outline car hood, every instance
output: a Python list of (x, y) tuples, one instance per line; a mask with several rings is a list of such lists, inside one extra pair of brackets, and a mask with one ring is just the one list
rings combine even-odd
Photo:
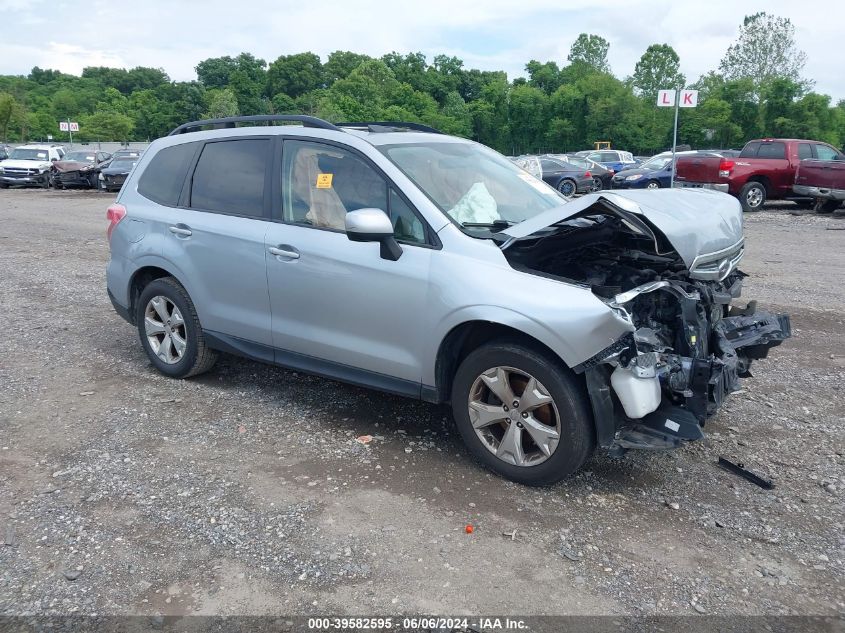
[(627, 168), (616, 172), (616, 175), (625, 177), (633, 175), (637, 175), (658, 174), (661, 170), (658, 171), (649, 169), (639, 168)]
[(626, 190), (589, 194), (517, 224), (499, 233), (503, 237), (517, 239), (527, 237), (552, 225), (579, 214), (588, 214), (591, 207), (604, 201), (624, 211), (641, 216), (659, 230), (677, 252), (687, 266), (691, 267), (697, 258), (734, 247), (743, 239), (743, 221), (741, 207), (736, 199), (724, 193), (701, 189), (666, 189), (662, 190)]
[(94, 167), (94, 163), (79, 161), (59, 161), (52, 163), (58, 172), (66, 172), (90, 169)]
[(131, 170), (131, 168), (115, 167), (108, 166), (101, 170), (102, 173), (108, 175), (115, 175), (128, 174)]
[(32, 169), (42, 169), (49, 168), (51, 164), (49, 161), (25, 160), (8, 159), (6, 160), (0, 161), (0, 167), (7, 168)]

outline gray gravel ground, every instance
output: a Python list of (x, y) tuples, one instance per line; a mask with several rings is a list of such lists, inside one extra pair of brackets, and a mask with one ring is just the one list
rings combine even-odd
[[(528, 489), (493, 477), (471, 461), (444, 409), (226, 356), (209, 375), (187, 381), (172, 381), (155, 372), (143, 353), (134, 330), (113, 312), (105, 293), (107, 196), (86, 192), (0, 190), (0, 302), (4, 321), (0, 338), (0, 614), (305, 614), (322, 613), (723, 614), (845, 614), (845, 460), (843, 452), (845, 350), (842, 336), (845, 305), (845, 230), (845, 218), (788, 215), (788, 203), (747, 217), (746, 297), (793, 316), (794, 338), (755, 366), (754, 375), (707, 426), (708, 439), (673, 453), (631, 453), (619, 460), (598, 454), (577, 477), (549, 489)], [(740, 461), (778, 485), (768, 492), (715, 467), (719, 454)], [(355, 440), (366, 433), (375, 439), (366, 446)]]

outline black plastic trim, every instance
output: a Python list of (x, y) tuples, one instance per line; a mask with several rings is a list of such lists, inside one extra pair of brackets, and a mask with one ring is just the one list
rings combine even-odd
[(134, 321), (131, 316), (129, 308), (123, 306), (117, 301), (112, 292), (108, 289), (108, 296), (114, 309), (118, 315), (130, 324), (134, 325)]
[(421, 400), (423, 386), (418, 382), (406, 380), (295, 352), (280, 349), (270, 346), (207, 330), (202, 331), (208, 345), (214, 349), (295, 370), (384, 392)]

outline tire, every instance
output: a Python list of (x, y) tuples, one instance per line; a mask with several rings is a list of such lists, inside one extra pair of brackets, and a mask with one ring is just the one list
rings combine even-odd
[(645, 188), (650, 190), (659, 189), (660, 185), (659, 181), (653, 180), (652, 180), (647, 183)]
[(565, 178), (558, 183), (557, 189), (564, 197), (569, 198), (573, 197), (577, 191), (577, 186), (574, 180), (567, 178)]
[[(215, 364), (218, 354), (207, 346), (194, 305), (185, 289), (173, 277), (165, 277), (154, 280), (143, 289), (137, 302), (136, 311), (136, 321), (142, 346), (153, 364), (161, 373), (174, 378), (185, 378), (206, 372)], [(151, 305), (151, 301), (156, 298), (163, 298), (176, 308), (181, 316), (182, 326), (175, 325), (171, 328), (174, 334), (179, 330), (177, 337), (185, 342), (184, 350), (178, 359), (167, 362), (157, 354), (148, 336), (146, 317), (149, 308), (156, 320), (170, 328), (171, 321), (170, 317), (165, 321)], [(168, 349), (176, 350), (176, 342), (171, 342)], [(172, 308), (169, 312), (175, 317), (176, 313)], [(164, 331), (159, 334), (166, 338)]]
[[(594, 428), (585, 390), (561, 363), (544, 352), (515, 342), (503, 340), (488, 343), (471, 352), (461, 364), (453, 379), (451, 404), (455, 422), (468, 449), (481, 463), (505, 478), (525, 485), (540, 486), (556, 483), (578, 470), (590, 458), (595, 446)], [(516, 400), (508, 406), (489, 389), (485, 378), (502, 383), (489, 375), (498, 376), (497, 369), (512, 371), (507, 382)], [(542, 419), (557, 422), (557, 428), (543, 423), (540, 437), (549, 430), (558, 433), (558, 439), (549, 441), (546, 447), (550, 454), (545, 454), (533, 440), (538, 422)], [(533, 408), (525, 403), (526, 376), (536, 380), (537, 388), (534, 393), (541, 393), (547, 404)], [(522, 450), (523, 465), (517, 465), (518, 457), (503, 450), (507, 435), (515, 424), (513, 431)], [(485, 425), (478, 413), (470, 413), (470, 402), (478, 407), (488, 407), (496, 421)], [(480, 430), (474, 427), (473, 417)], [(504, 417), (497, 418), (499, 410)], [(493, 453), (498, 450), (503, 457)], [(484, 396), (485, 405), (479, 398)]]
[(47, 173), (44, 177), (43, 181), (40, 186), (44, 189), (49, 189), (51, 184), (51, 176)]
[(841, 201), (837, 200), (826, 200), (818, 199), (814, 207), (814, 212), (821, 214), (826, 214), (831, 213), (838, 209), (841, 205)]
[(739, 195), (739, 200), (744, 212), (753, 212), (760, 211), (765, 203), (766, 199), (766, 190), (764, 184), (754, 181), (745, 184), (741, 189)]
[(6, 189), (10, 186), (9, 185), (8, 183), (0, 183), (0, 189)]
[(604, 187), (602, 179), (598, 177), (593, 177), (593, 184), (590, 191), (593, 192), (597, 192), (602, 191)]

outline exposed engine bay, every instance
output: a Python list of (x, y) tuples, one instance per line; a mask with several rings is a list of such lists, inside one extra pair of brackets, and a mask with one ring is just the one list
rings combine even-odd
[(601, 200), (582, 212), (522, 238), (512, 238), (500, 244), (507, 259), (514, 268), (583, 285), (631, 324), (631, 332), (573, 369), (585, 376), (599, 433), (599, 445), (620, 453), (629, 448), (675, 448), (685, 441), (700, 439), (705, 420), (715, 413), (728, 394), (739, 389), (739, 378), (748, 376), (752, 360), (765, 358), (769, 349), (791, 336), (789, 317), (756, 310), (755, 301), (743, 306), (731, 305), (740, 295), (745, 274), (735, 268), (742, 256), (742, 241), (715, 256), (697, 257), (690, 267), (658, 228), (644, 218)]

